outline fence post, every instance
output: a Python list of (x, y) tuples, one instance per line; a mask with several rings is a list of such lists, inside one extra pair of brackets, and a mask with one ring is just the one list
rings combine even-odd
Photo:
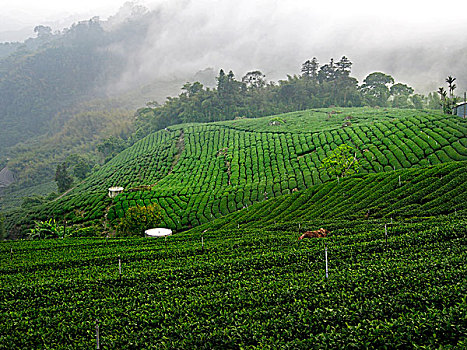
[(95, 322), (96, 334), (96, 349), (100, 349), (100, 345), (99, 332), (99, 321), (97, 318)]
[(387, 225), (385, 222), (385, 234), (386, 246), (387, 244)]
[(328, 263), (327, 248), (327, 244), (325, 241), (324, 245), (325, 243), (325, 271), (326, 279), (328, 279)]
[(122, 274), (121, 265), (121, 258), (119, 254), (118, 258), (119, 272), (119, 277), (120, 279)]

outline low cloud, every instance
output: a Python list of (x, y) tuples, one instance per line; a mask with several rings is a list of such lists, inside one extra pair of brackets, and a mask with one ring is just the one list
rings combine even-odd
[[(392, 10), (373, 6), (366, 2), (349, 3), (339, 2), (318, 7), (307, 1), (255, 1), (241, 0), (233, 1), (173, 0), (158, 2), (149, 6), (149, 10), (141, 19), (146, 26), (140, 42), (129, 50), (120, 48), (121, 53), (128, 59), (127, 67), (118, 81), (121, 87), (154, 80), (187, 79), (206, 67), (213, 67), (217, 73), (219, 68), (232, 69), (238, 79), (248, 71), (260, 69), (271, 80), (285, 79), (287, 74), (299, 74), (302, 62), (316, 56), (322, 64), (327, 63), (332, 56), (336, 60), (345, 55), (354, 63), (352, 74), (362, 81), (367, 74), (376, 71), (382, 71), (393, 76), (396, 80), (413, 86), (418, 92), (427, 93), (443, 85), (446, 75), (457, 76), (458, 93), (467, 89), (467, 73), (464, 67), (467, 56), (467, 38), (459, 33), (465, 32), (467, 22), (456, 20), (457, 16), (445, 18), (443, 12), (426, 13), (425, 8), (407, 5), (397, 0)], [(366, 4), (370, 7), (363, 11), (354, 8), (360, 4)], [(396, 15), (399, 9), (410, 11)], [(114, 45), (114, 49), (117, 53), (119, 48)]]

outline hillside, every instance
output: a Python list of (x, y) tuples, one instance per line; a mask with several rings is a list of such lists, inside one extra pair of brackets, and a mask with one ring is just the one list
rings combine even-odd
[[(70, 238), (0, 242), (0, 310), (0, 348), (91, 348), (96, 346), (96, 327), (100, 346), (108, 349), (158, 348), (162, 349), (187, 348), (309, 349), (414, 348), (464, 348), (467, 344), (465, 311), (467, 212), (467, 120), (425, 111), (359, 108), (355, 109), (336, 108), (304, 111), (269, 117), (200, 124), (180, 124), (152, 134), (119, 154), (65, 195), (27, 212), (7, 212), (7, 225), (21, 233), (35, 219), (66, 219), (69, 226), (87, 225), (94, 236), (111, 231), (110, 223), (135, 204), (159, 203), (164, 211), (164, 224), (178, 231), (193, 228), (163, 239), (155, 238)], [(361, 162), (361, 173), (333, 180), (319, 166), (328, 153), (344, 142), (352, 146)], [(326, 238), (297, 241), (301, 232), (323, 227), (331, 231)], [(113, 199), (107, 198), (107, 187), (121, 184), (126, 190)]]
[[(44, 206), (36, 208), (27, 215), (16, 213), (8, 214), (9, 222), (27, 223), (34, 219), (65, 218), (72, 223), (95, 224), (101, 227), (105, 217), (110, 221), (122, 216), (129, 206), (157, 201), (163, 209), (164, 225), (179, 230), (205, 223), (263, 200), (324, 183), (330, 179), (320, 164), (329, 152), (344, 142), (354, 147), (361, 164), (361, 174), (383, 172), (391, 174), (399, 170), (467, 159), (467, 122), (463, 119), (434, 112), (410, 110), (355, 108), (348, 109), (336, 108), (296, 112), (278, 116), (201, 124), (184, 124), (170, 127), (150, 135), (121, 153), (63, 197)], [(127, 190), (112, 201), (107, 196), (107, 189), (112, 186), (123, 186)], [(371, 209), (362, 206), (361, 211)]]
[(298, 192), (261, 202), (198, 227), (197, 232), (206, 229), (224, 230), (241, 227), (256, 228), (266, 228), (277, 230), (296, 228), (299, 223), (304, 230), (307, 226), (333, 224), (337, 222), (349, 224), (354, 221), (380, 219), (388, 221), (414, 217), (434, 217), (450, 214), (467, 215), (467, 161), (440, 164), (424, 168), (407, 169), (374, 174), (356, 175), (340, 181), (335, 180)]

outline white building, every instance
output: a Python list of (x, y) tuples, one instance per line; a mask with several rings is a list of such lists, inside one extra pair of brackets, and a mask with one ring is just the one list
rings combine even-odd
[(124, 188), (122, 187), (110, 187), (108, 190), (108, 195), (110, 198), (114, 198), (115, 197), (119, 194), (123, 192)]

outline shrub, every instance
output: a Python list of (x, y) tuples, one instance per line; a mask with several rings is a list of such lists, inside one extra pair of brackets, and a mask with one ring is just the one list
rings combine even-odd
[(39, 238), (37, 239), (46, 238), (57, 238), (61, 235), (63, 235), (63, 226), (59, 225), (54, 219), (50, 219), (46, 221), (35, 221), (34, 228), (31, 228), (27, 235), (32, 239)]
[(128, 208), (125, 214), (125, 217), (121, 219), (119, 226), (117, 228), (117, 233), (124, 236), (135, 235), (139, 236), (144, 235), (144, 231), (147, 229), (152, 228), (159, 224), (161, 221), (162, 215), (160, 206), (156, 204), (152, 204), (148, 206), (139, 206), (139, 205)]

